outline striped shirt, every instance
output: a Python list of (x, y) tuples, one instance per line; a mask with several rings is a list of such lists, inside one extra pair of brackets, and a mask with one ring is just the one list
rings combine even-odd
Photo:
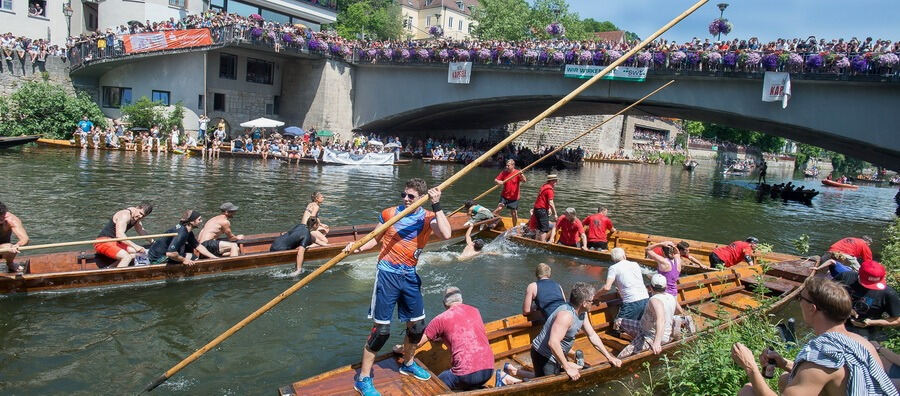
[[(845, 335), (833, 332), (826, 332), (808, 342), (796, 356), (794, 368), (798, 367), (801, 362), (807, 361), (826, 368), (833, 369), (845, 368), (847, 375), (847, 389), (846, 394), (851, 396), (862, 395), (880, 395), (897, 396), (898, 392), (888, 375), (866, 348), (856, 341)], [(791, 372), (792, 379), (796, 372)]]

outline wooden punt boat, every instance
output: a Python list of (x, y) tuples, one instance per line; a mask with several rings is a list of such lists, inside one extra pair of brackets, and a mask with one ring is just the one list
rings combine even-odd
[[(29, 292), (125, 284), (167, 279), (175, 279), (195, 276), (293, 263), (296, 255), (296, 250), (269, 252), (270, 243), (282, 233), (268, 233), (248, 236), (239, 243), (241, 256), (198, 260), (191, 266), (167, 264), (100, 269), (99, 264), (104, 265), (104, 257), (95, 255), (92, 249), (88, 251), (74, 251), (17, 257), (15, 262), (26, 266), (26, 272), (22, 274), (0, 273), (0, 293)], [(376, 224), (332, 228), (328, 236), (329, 242), (327, 246), (309, 248), (305, 254), (305, 262), (331, 258), (339, 253), (347, 244), (364, 236), (376, 228)], [(452, 239), (462, 238), (467, 228), (463, 225), (468, 219), (463, 213), (449, 217), (452, 229)], [(497, 221), (494, 219), (475, 224), (478, 231), (493, 225)]]
[[(341, 165), (343, 164), (330, 163), (319, 161), (313, 158), (308, 157), (296, 158), (291, 159), (283, 155), (274, 155), (270, 154), (267, 158), (275, 160), (280, 160), (286, 164), (294, 162), (315, 165)], [(257, 152), (250, 153), (248, 152), (235, 152), (222, 149), (217, 156), (222, 157), (244, 158), (255, 159), (262, 159), (262, 154)], [(402, 159), (393, 161), (393, 165), (405, 165), (411, 163), (411, 160), (407, 159)], [(202, 154), (203, 150), (202, 148), (190, 148), (190, 152), (194, 154)]]
[(854, 189), (858, 189), (859, 187), (855, 185), (849, 184), (840, 183), (836, 181), (827, 179), (823, 179), (821, 184), (831, 187), (845, 188)]
[(33, 142), (38, 140), (41, 135), (25, 135), (23, 136), (0, 137), (0, 148), (8, 148)]
[(641, 161), (637, 159), (612, 158), (586, 158), (582, 161), (586, 162), (599, 163), (610, 163), (627, 164), (640, 163)]
[[(694, 318), (698, 332), (682, 340), (663, 344), (663, 353), (670, 353), (686, 343), (694, 341), (705, 333), (724, 329), (744, 319), (747, 310), (754, 308), (773, 310), (782, 306), (795, 297), (804, 281), (814, 274), (814, 261), (798, 260), (771, 264), (763, 274), (763, 266), (740, 265), (728, 269), (683, 277), (679, 281), (679, 300), (682, 307), (689, 311)], [(422, 381), (398, 374), (398, 357), (392, 354), (381, 355), (375, 360), (373, 381), (377, 388), (385, 395), (447, 395), (452, 394), (475, 395), (551, 395), (580, 389), (619, 378), (628, 373), (641, 369), (643, 363), (654, 361), (659, 357), (648, 350), (624, 359), (621, 369), (611, 366), (605, 358), (591, 346), (584, 333), (579, 332), (572, 350), (583, 350), (586, 368), (581, 371), (581, 379), (572, 382), (565, 373), (497, 388), (493, 387), (495, 381), (492, 377), (483, 389), (456, 393), (451, 391), (437, 378), (437, 374), (448, 368), (450, 360), (449, 352), (440, 342), (429, 342), (417, 352), (417, 362), (432, 373), (430, 381)], [(507, 362), (531, 371), (530, 343), (540, 330), (540, 326), (534, 325), (521, 315), (516, 315), (487, 323), (485, 327), (494, 356), (495, 368), (500, 369)], [(359, 370), (359, 363), (341, 367), (280, 388), (279, 395), (357, 395), (353, 388), (353, 378)], [(590, 320), (607, 349), (616, 354), (630, 342), (609, 333), (611, 323), (622, 302), (615, 293), (608, 293), (597, 297), (590, 313)], [(764, 294), (757, 293), (756, 287), (761, 284), (769, 290)], [(774, 302), (764, 307), (763, 298), (774, 298)]]
[[(124, 142), (118, 147), (109, 147), (102, 143), (99, 147), (92, 147), (91, 144), (85, 147), (80, 146), (75, 140), (49, 139), (41, 138), (36, 141), (39, 145), (77, 149), (82, 149), (84, 148), (94, 150), (117, 151), (125, 151), (142, 152), (141, 139), (136, 137), (135, 144), (136, 149), (126, 150)], [(171, 152), (175, 154), (183, 154), (176, 151), (179, 149), (166, 148), (166, 152)], [(158, 152), (157, 148), (153, 148), (151, 152), (155, 153)], [(201, 150), (198, 148), (190, 148), (190, 150)]]
[[(674, 242), (685, 241), (689, 243), (691, 256), (699, 260), (704, 266), (698, 266), (683, 260), (682, 274), (693, 274), (709, 271), (709, 255), (715, 249), (724, 245), (708, 242), (639, 233), (619, 230), (609, 237), (609, 249), (619, 247), (624, 249), (628, 259), (656, 269), (656, 262), (651, 259), (645, 258), (645, 248), (655, 243), (668, 240)], [(591, 250), (585, 250), (558, 244), (547, 243), (515, 235), (506, 235), (508, 239), (521, 245), (540, 248), (569, 255), (588, 258), (599, 261), (612, 261), (609, 253)], [(484, 235), (497, 237), (503, 234), (512, 227), (512, 220), (508, 217), (503, 217), (501, 222), (492, 229), (486, 230)], [(796, 260), (801, 258), (793, 255), (773, 252), (762, 256), (768, 261), (772, 262)]]

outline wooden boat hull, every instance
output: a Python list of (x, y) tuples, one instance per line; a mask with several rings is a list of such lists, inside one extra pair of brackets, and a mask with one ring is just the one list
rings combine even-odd
[(849, 184), (839, 183), (835, 181), (827, 179), (823, 179), (822, 184), (830, 187), (845, 188), (854, 189), (858, 189), (858, 186)]
[[(662, 353), (667, 354), (707, 332), (722, 330), (745, 319), (747, 309), (762, 308), (761, 295), (752, 292), (757, 282), (769, 287), (768, 296), (777, 298), (774, 303), (765, 307), (767, 311), (778, 309), (799, 293), (802, 282), (814, 275), (814, 260), (773, 263), (764, 275), (762, 266), (742, 265), (719, 271), (687, 276), (680, 279), (678, 296), (681, 306), (690, 311), (697, 325), (698, 333), (681, 340), (664, 344)], [(591, 346), (582, 331), (577, 337), (572, 350), (583, 350), (587, 367), (581, 371), (581, 379), (573, 381), (564, 373), (497, 388), (493, 387), (494, 377), (487, 381), (486, 388), (454, 394), (472, 395), (548, 395), (577, 390), (621, 377), (629, 372), (641, 369), (643, 363), (656, 360), (659, 356), (648, 350), (623, 359), (622, 368), (612, 367), (605, 358)], [(417, 362), (432, 373), (432, 380), (421, 381), (397, 374), (398, 357), (391, 354), (383, 355), (376, 359), (374, 383), (383, 394), (435, 395), (454, 395), (435, 375), (448, 368), (450, 360), (449, 351), (440, 342), (429, 342), (417, 351)], [(520, 314), (484, 324), (494, 357), (494, 367), (500, 369), (507, 362), (530, 370), (530, 342), (540, 330), (540, 325), (534, 325)], [(280, 395), (353, 395), (353, 377), (359, 369), (359, 363), (341, 367), (278, 389)], [(615, 354), (627, 345), (628, 341), (609, 334), (610, 323), (622, 302), (614, 292), (596, 297), (590, 313), (590, 320), (604, 344)], [(716, 319), (724, 319), (718, 327)]]
[[(97, 265), (98, 258), (90, 251), (52, 253), (41, 255), (17, 257), (16, 262), (25, 264), (29, 271), (24, 274), (0, 274), (0, 293), (30, 292), (115, 285), (170, 279), (175, 279), (294, 263), (296, 250), (268, 252), (271, 241), (281, 233), (270, 233), (250, 236), (240, 243), (241, 256), (198, 260), (191, 266), (167, 264), (100, 269)], [(309, 248), (305, 254), (305, 262), (327, 259), (337, 255), (347, 244), (364, 236), (376, 228), (375, 224), (336, 228), (329, 233), (329, 245)], [(467, 220), (467, 216), (459, 214), (450, 218), (453, 239), (461, 238), (467, 229), (462, 226)], [(476, 230), (491, 227), (496, 220), (487, 220), (476, 225)]]
[(0, 137), (0, 148), (8, 148), (17, 146), (25, 144), (36, 141), (40, 138), (41, 135), (27, 135), (23, 136), (5, 137)]
[(597, 163), (605, 163), (628, 164), (633, 164), (640, 163), (640, 160), (634, 159), (625, 159), (603, 158), (586, 158), (582, 161), (586, 162)]
[[(280, 160), (286, 163), (299, 163), (315, 165), (344, 165), (342, 164), (330, 163), (319, 161), (313, 158), (306, 157), (298, 158), (288, 158), (287, 156), (270, 154), (267, 158), (275, 160)], [(254, 159), (262, 159), (262, 154), (260, 153), (237, 152), (229, 151), (224, 148), (218, 154), (219, 157), (245, 158)], [(405, 165), (411, 163), (411, 160), (405, 159), (395, 160), (393, 165)], [(203, 154), (203, 148), (190, 148), (190, 152), (194, 154)]]

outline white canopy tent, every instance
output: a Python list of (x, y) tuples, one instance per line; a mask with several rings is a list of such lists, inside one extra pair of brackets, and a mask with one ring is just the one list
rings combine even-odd
[(274, 128), (282, 126), (286, 124), (283, 122), (266, 118), (258, 118), (253, 120), (245, 122), (240, 124), (241, 127), (248, 128)]
[(377, 140), (369, 140), (367, 143), (367, 145), (383, 146), (385, 144)]

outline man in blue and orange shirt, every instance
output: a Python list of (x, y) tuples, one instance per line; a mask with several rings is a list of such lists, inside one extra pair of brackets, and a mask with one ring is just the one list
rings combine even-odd
[[(400, 368), (400, 373), (425, 381), (430, 379), (429, 372), (414, 362), (415, 347), (424, 333), (425, 327), (424, 303), (421, 291), (421, 280), (416, 271), (417, 260), (432, 233), (443, 239), (449, 239), (451, 235), (451, 226), (440, 206), (441, 191), (435, 188), (428, 190), (425, 181), (415, 178), (408, 181), (401, 195), (403, 204), (383, 210), (379, 218), (380, 223), (386, 222), (427, 193), (431, 198), (433, 212), (419, 208), (392, 225), (381, 237), (382, 248), (378, 258), (376, 280), (368, 317), (374, 320), (374, 325), (367, 340), (363, 353), (361, 369), (353, 387), (364, 396), (380, 395), (372, 383), (371, 373), (376, 355), (390, 337), (390, 324), (395, 305), (399, 320), (407, 323), (407, 332), (403, 349), (403, 364)], [(372, 239), (354, 252), (366, 251), (376, 246), (376, 239)], [(351, 243), (344, 250), (350, 251)]]

